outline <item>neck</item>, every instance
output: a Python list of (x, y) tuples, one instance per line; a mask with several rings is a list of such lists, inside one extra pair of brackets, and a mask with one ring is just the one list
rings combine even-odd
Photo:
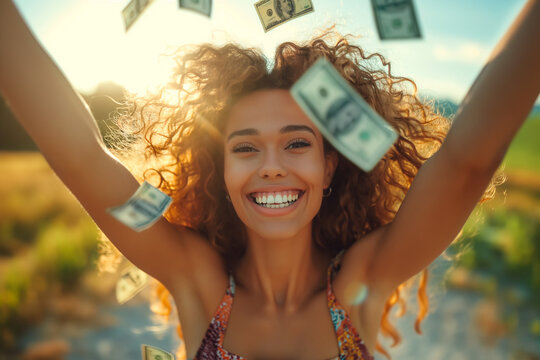
[(235, 277), (239, 286), (263, 304), (262, 311), (270, 315), (276, 314), (291, 315), (304, 308), (305, 303), (311, 299), (318, 292), (326, 288), (326, 272), (330, 257), (322, 252), (312, 241), (311, 225), (301, 232), (290, 238), (271, 239), (265, 238), (248, 230), (248, 238), (245, 256), (241, 259), (235, 272)]

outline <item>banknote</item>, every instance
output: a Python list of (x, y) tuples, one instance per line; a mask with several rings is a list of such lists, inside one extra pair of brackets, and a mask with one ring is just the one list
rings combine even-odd
[(132, 298), (142, 290), (145, 286), (148, 280), (148, 275), (144, 272), (133, 265), (130, 265), (123, 271), (119, 280), (116, 285), (116, 296), (118, 303), (123, 304)]
[(170, 197), (145, 181), (125, 204), (115, 207), (106, 210), (119, 221), (136, 231), (141, 231), (149, 227), (156, 222), (167, 209), (172, 201)]
[(209, 17), (211, 16), (212, 4), (212, 0), (179, 0), (179, 4), (180, 8), (184, 8), (187, 9), (192, 10), (201, 14)]
[(125, 30), (127, 31), (133, 24), (137, 19), (148, 4), (151, 0), (132, 0), (123, 8), (122, 15), (124, 20)]
[(371, 0), (372, 6), (379, 36), (381, 40), (392, 39), (421, 38), (421, 34), (413, 2), (413, 0)]
[(290, 20), (314, 11), (313, 5), (311, 0), (259, 0), (255, 5), (256, 10), (265, 32), (269, 31), (275, 27), (284, 23)]
[(348, 82), (342, 77), (328, 60), (321, 58), (307, 70), (291, 89), (292, 96), (303, 110), (310, 118), (329, 142), (341, 153), (363, 170), (367, 172), (373, 168), (397, 139), (397, 133), (391, 126), (374, 111)]
[(142, 360), (174, 360), (175, 358), (173, 354), (153, 346), (142, 344), (141, 346), (142, 356)]

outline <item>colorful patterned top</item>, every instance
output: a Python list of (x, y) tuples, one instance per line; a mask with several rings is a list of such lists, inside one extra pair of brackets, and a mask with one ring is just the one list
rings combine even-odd
[[(340, 268), (340, 262), (345, 250), (341, 250), (332, 260), (327, 272), (327, 292), (328, 306), (338, 341), (339, 351), (339, 355), (329, 360), (374, 360), (367, 348), (355, 329), (349, 316), (339, 303), (332, 290), (331, 283), (335, 275)], [(235, 282), (231, 273), (229, 276), (229, 286), (214, 316), (211, 321), (201, 345), (193, 360), (247, 360), (246, 358), (229, 352), (223, 348), (224, 337), (232, 307), (235, 291)]]

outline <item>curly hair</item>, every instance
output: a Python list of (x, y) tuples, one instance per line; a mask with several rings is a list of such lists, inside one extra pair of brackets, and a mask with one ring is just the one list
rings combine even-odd
[[(367, 174), (341, 155), (331, 184), (334, 195), (325, 200), (313, 222), (313, 239), (320, 249), (332, 255), (347, 248), (370, 232), (392, 221), (419, 168), (440, 146), (449, 128), (450, 120), (437, 112), (432, 104), (418, 99), (416, 83), (408, 78), (392, 76), (390, 63), (379, 53), (368, 54), (348, 40), (352, 37), (327, 32), (303, 44), (285, 42), (277, 47), (273, 61), (269, 61), (259, 50), (231, 44), (220, 46), (206, 44), (180, 47), (170, 54), (175, 63), (170, 82), (143, 96), (132, 96), (128, 102), (129, 106), (117, 119), (118, 126), (128, 135), (129, 143), (118, 150), (140, 146), (145, 158), (143, 169), (131, 169), (173, 198), (173, 202), (165, 216), (170, 223), (191, 228), (204, 236), (232, 268), (245, 252), (246, 238), (243, 225), (227, 200), (224, 179), (224, 146), (223, 133), (228, 112), (239, 99), (248, 94), (261, 89), (289, 89), (316, 60), (326, 57), (375, 111), (395, 128), (400, 137), (373, 170)], [(399, 303), (405, 312), (404, 291), (411, 279), (399, 286), (387, 300), (381, 322), (382, 335), (393, 338), (392, 347), (400, 343), (401, 337), (388, 318), (392, 307)], [(420, 324), (427, 312), (429, 304), (426, 292), (428, 268), (422, 271), (418, 291), (420, 309), (415, 324), (416, 333), (421, 333)], [(167, 315), (171, 308), (164, 295), (167, 291), (160, 285), (158, 293)], [(390, 359), (388, 352), (377, 342), (376, 349)], [(334, 148), (325, 140), (325, 152)], [(492, 196), (492, 188), (485, 193)]]

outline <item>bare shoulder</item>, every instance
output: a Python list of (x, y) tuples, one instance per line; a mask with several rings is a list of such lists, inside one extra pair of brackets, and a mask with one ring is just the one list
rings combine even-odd
[(384, 304), (385, 300), (389, 297), (393, 290), (386, 286), (384, 281), (380, 281), (380, 279), (373, 279), (370, 275), (369, 269), (377, 250), (378, 245), (383, 238), (386, 228), (382, 227), (364, 236), (357, 241), (345, 252), (341, 261), (341, 267), (334, 280), (332, 285), (335, 293), (347, 310), (354, 310), (354, 301), (350, 298), (362, 287), (366, 287), (369, 295), (369, 300), (375, 302)]
[(372, 286), (376, 286), (376, 280), (372, 285), (371, 280), (368, 277), (368, 269), (375, 253), (377, 246), (381, 239), (385, 228), (379, 228), (356, 241), (350, 248), (346, 250), (341, 261), (341, 267), (338, 274), (334, 280), (334, 288), (338, 289), (345, 288), (345, 285), (359, 282), (366, 285)]
[[(375, 345), (380, 326), (380, 322), (386, 301), (391, 294), (393, 290), (386, 287), (376, 280), (369, 277), (369, 267), (376, 250), (378, 244), (381, 240), (385, 231), (384, 227), (374, 231), (355, 242), (344, 254), (341, 263), (341, 267), (332, 284), (333, 290), (338, 300), (350, 317), (360, 336), (365, 342), (369, 349), (375, 349)], [(358, 301), (361, 293), (366, 294), (362, 301)]]
[(192, 269), (191, 276), (197, 289), (201, 296), (202, 301), (209, 306), (209, 310), (213, 313), (225, 291), (228, 285), (228, 275), (225, 261), (221, 254), (210, 244), (208, 240), (196, 234), (190, 243), (189, 248)]
[[(180, 231), (184, 240), (184, 244), (183, 249), (186, 253), (178, 259), (188, 262), (184, 264), (176, 263), (171, 264), (171, 272), (164, 279), (166, 285), (176, 299), (179, 293), (184, 293), (189, 292), (196, 297), (199, 302), (204, 308), (207, 315), (213, 314), (228, 285), (228, 276), (226, 264), (224, 259), (210, 243), (207, 239), (193, 231), (181, 227)], [(181, 303), (177, 307), (181, 307)]]
[(206, 238), (188, 229), (181, 229), (185, 244), (183, 248), (185, 254), (181, 258), (187, 264), (173, 263), (170, 267), (170, 274), (164, 278), (164, 284), (170, 292), (175, 302), (186, 346), (188, 357), (193, 357), (201, 343), (210, 321), (216, 310), (228, 286), (228, 275), (225, 262), (221, 255), (215, 250)]

